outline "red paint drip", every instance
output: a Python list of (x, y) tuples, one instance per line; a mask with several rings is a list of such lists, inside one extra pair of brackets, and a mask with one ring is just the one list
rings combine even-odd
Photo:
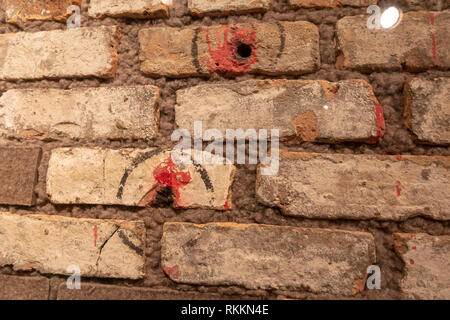
[(376, 109), (376, 117), (377, 135), (373, 140), (369, 142), (373, 144), (374, 144), (378, 142), (380, 138), (384, 135), (386, 128), (383, 110), (381, 106), (377, 104)]
[[(433, 52), (434, 66), (436, 66), (438, 65), (437, 48), (436, 40), (436, 36), (433, 32), (432, 36), (433, 46)], [(430, 21), (432, 26), (434, 26), (435, 22), (435, 20), (434, 13), (430, 13)]]
[(415, 262), (413, 259), (410, 259), (410, 263), (412, 266)]
[(228, 196), (225, 202), (224, 209), (225, 210), (229, 210), (230, 209), (229, 204), (229, 200)]
[[(213, 50), (208, 30), (206, 34), (206, 38), (211, 59), (208, 63), (208, 68), (213, 72), (231, 75), (245, 73), (249, 71), (252, 64), (256, 63), (258, 59), (256, 55), (256, 32), (253, 28), (232, 26), (226, 28), (223, 33), (223, 41), (221, 44), (219, 32), (216, 32), (217, 42), (217, 48)], [(248, 45), (251, 49), (250, 57), (241, 57), (237, 52), (239, 45)], [(228, 38), (231, 33), (231, 39)]]
[(176, 265), (172, 267), (167, 267), (163, 268), (165, 274), (170, 277), (175, 281), (179, 278), (180, 274), (180, 269), (178, 265)]
[(165, 187), (170, 187), (175, 194), (176, 202), (177, 205), (180, 205), (181, 199), (180, 192), (180, 188), (184, 187), (191, 181), (191, 177), (189, 172), (182, 172), (178, 171), (176, 164), (173, 162), (171, 157), (162, 162), (153, 172), (154, 177), (157, 183)]
[(96, 224), (94, 227), (94, 245), (96, 248), (97, 244), (97, 242), (98, 228)]
[(400, 181), (396, 181), (396, 185), (397, 197), (400, 197), (401, 195), (401, 191), (402, 191), (400, 187), (401, 186), (401, 182)]

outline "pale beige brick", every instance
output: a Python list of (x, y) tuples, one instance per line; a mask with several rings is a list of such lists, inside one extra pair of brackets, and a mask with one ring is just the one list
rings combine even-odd
[(81, 7), (82, 0), (50, 0), (52, 1), (44, 0), (4, 0), (3, 4), (6, 15), (7, 22), (12, 23), (18, 23), (31, 20), (48, 20), (65, 21), (70, 14), (66, 13), (69, 6), (74, 5)]
[(7, 137), (45, 139), (61, 139), (65, 137), (77, 139), (153, 139), (158, 132), (159, 112), (156, 106), (156, 102), (159, 96), (159, 88), (152, 86), (136, 86), (130, 87), (78, 88), (69, 90), (53, 89), (17, 89), (9, 90), (0, 97), (0, 132)]
[(258, 173), (257, 186), (257, 196), (260, 201), (270, 206), (279, 207), (284, 214), (308, 218), (345, 219), (405, 220), (412, 217), (421, 216), (439, 220), (450, 220), (450, 189), (448, 189), (450, 157), (355, 155), (296, 153), (282, 150), (278, 174), (269, 176)]
[(408, 295), (409, 298), (422, 299), (435, 299), (450, 300), (450, 236), (433, 236), (421, 233), (417, 234), (408, 234), (396, 233), (394, 237), (395, 250), (404, 263), (403, 278), (400, 283), (401, 290)]
[(33, 33), (21, 32), (4, 34), (0, 35), (0, 80), (36, 79), (49, 78), (80, 78), (93, 76), (103, 78), (110, 78), (114, 77), (118, 62), (117, 48), (120, 35), (118, 26), (108, 27), (107, 26), (62, 30), (44, 31)]
[(198, 225), (187, 223), (165, 223), (164, 228), (161, 257), (163, 270), (175, 282), (199, 285), (237, 285), (252, 289), (283, 289), (287, 288), (317, 293), (326, 293), (344, 295), (350, 295), (358, 293), (364, 289), (367, 267), (375, 263), (375, 248), (373, 236), (369, 233), (322, 229), (318, 229), (225, 223), (214, 223), (203, 225)]
[(71, 266), (79, 266), (81, 273), (81, 277), (121, 278), (137, 279), (144, 277), (145, 267), (145, 226), (143, 222), (135, 221), (79, 219), (65, 217), (44, 215), (20, 215), (5, 213), (0, 213), (0, 266), (12, 265), (15, 270), (29, 271), (34, 270), (47, 274), (73, 274), (66, 271)]
[(168, 7), (166, 4), (172, 1), (152, 0), (132, 0), (134, 1), (126, 0), (91, 0), (89, 6), (88, 13), (90, 17), (101, 18), (106, 16), (117, 17), (140, 18), (165, 18), (169, 16)]
[(433, 80), (419, 79), (413, 79), (406, 84), (404, 92), (405, 96), (405, 118), (407, 127), (409, 128), (416, 142), (421, 143), (429, 144), (446, 145), (450, 144), (450, 78), (438, 78)]
[(450, 10), (440, 12), (411, 12), (405, 13), (399, 25), (390, 29), (370, 30), (367, 26), (368, 15), (354, 16), (348, 16), (338, 21), (336, 41), (338, 54), (337, 63), (337, 68), (353, 69), (365, 72), (395, 70), (404, 70), (416, 72), (434, 68), (445, 70), (450, 69), (450, 44), (447, 40), (450, 29)]
[(193, 136), (194, 121), (202, 121), (203, 130), (214, 129), (220, 130), (224, 137), (227, 129), (253, 129), (257, 131), (261, 129), (280, 129), (280, 137), (286, 139), (295, 137), (302, 141), (317, 142), (328, 142), (332, 143), (346, 141), (374, 143), (383, 135), (385, 127), (382, 109), (374, 95), (371, 86), (363, 80), (351, 80), (332, 83), (325, 81), (295, 80), (250, 80), (231, 84), (207, 84), (177, 91), (176, 120), (178, 127), (189, 130)]
[(248, 73), (273, 75), (290, 74), (302, 74), (316, 71), (320, 65), (319, 34), (317, 26), (309, 22), (298, 21), (296, 22), (281, 22), (227, 25), (206, 27), (189, 27), (181, 29), (177, 28), (154, 27), (139, 31), (141, 70), (145, 73), (152, 76), (184, 77), (189, 76), (206, 76), (215, 73), (231, 76)]
[(263, 12), (268, 10), (270, 6), (270, 0), (189, 0), (188, 5), (190, 12), (195, 15), (202, 16), (206, 15), (219, 16), (233, 14), (242, 14), (256, 12)]
[[(208, 208), (222, 210), (231, 209), (231, 185), (234, 177), (235, 167), (219, 157), (213, 157), (214, 164), (193, 164), (192, 160), (187, 164), (177, 164), (172, 160), (171, 152), (158, 149), (128, 149), (116, 150), (93, 148), (61, 148), (52, 151), (47, 174), (47, 192), (52, 203), (69, 204), (77, 203), (134, 206), (143, 207), (150, 206), (157, 201), (158, 193), (166, 188), (171, 188), (175, 207), (182, 208)], [(194, 156), (200, 155), (206, 157), (210, 153), (195, 151)]]

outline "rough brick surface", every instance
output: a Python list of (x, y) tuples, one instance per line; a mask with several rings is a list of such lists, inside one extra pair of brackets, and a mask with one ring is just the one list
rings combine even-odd
[(309, 218), (403, 220), (416, 216), (423, 216), (438, 220), (450, 220), (450, 190), (448, 186), (450, 161), (450, 157), (349, 155), (298, 153), (282, 151), (278, 175), (264, 176), (258, 173), (257, 196), (263, 203), (281, 208), (284, 214)]
[(69, 266), (75, 265), (80, 268), (82, 277), (122, 278), (138, 279), (144, 277), (145, 267), (145, 226), (143, 222), (135, 221), (79, 219), (56, 216), (38, 215), (23, 216), (4, 213), (0, 213), (0, 266), (12, 265), (15, 270), (36, 270), (42, 273), (59, 274), (66, 274)]
[(281, 138), (296, 137), (301, 141), (318, 142), (363, 141), (368, 142), (376, 142), (383, 134), (385, 127), (382, 109), (374, 95), (371, 86), (363, 80), (354, 80), (332, 83), (325, 81), (250, 80), (231, 84), (219, 84), (203, 85), (177, 91), (176, 123), (181, 128), (190, 130), (193, 135), (194, 121), (202, 121), (203, 130), (212, 129), (219, 129), (225, 137), (226, 129), (279, 129)]
[(305, 289), (314, 293), (331, 293), (345, 295), (356, 294), (364, 289), (367, 267), (375, 263), (375, 247), (372, 235), (368, 233), (320, 229), (312, 229), (263, 225), (252, 225), (228, 223), (217, 223), (202, 225), (183, 223), (165, 223), (162, 244), (162, 266), (166, 274), (176, 282), (206, 285), (238, 285), (253, 289), (259, 288), (272, 289), (287, 288)]
[(420, 143), (446, 145), (450, 144), (450, 78), (438, 78), (433, 80), (415, 79), (408, 82), (405, 87), (405, 116), (406, 124), (412, 133), (416, 141)]
[(362, 7), (371, 5), (376, 4), (378, 0), (289, 0), (289, 4), (294, 8), (299, 7), (304, 7), (308, 8), (317, 7), (334, 7), (332, 8), (344, 6)]
[(144, 29), (139, 32), (141, 70), (148, 75), (178, 77), (208, 75), (215, 73), (226, 75), (234, 75), (252, 73), (276, 75), (285, 74), (300, 74), (316, 71), (320, 65), (319, 36), (318, 28), (310, 22), (299, 21), (291, 22), (241, 24), (204, 27), (189, 27), (184, 29), (159, 27)]
[(409, 298), (422, 299), (439, 299), (450, 300), (450, 236), (433, 236), (426, 234), (394, 234), (395, 250), (404, 262), (404, 276), (400, 284), (402, 291), (408, 294)]
[[(58, 300), (172, 300), (225, 300), (236, 299), (235, 297), (225, 296), (213, 293), (204, 293), (196, 292), (171, 290), (163, 289), (155, 289), (135, 287), (130, 287), (95, 284), (81, 284), (81, 290), (73, 290), (67, 289), (66, 283), (61, 283), (58, 289)], [(249, 299), (253, 298), (244, 296), (238, 299)]]
[(217, 16), (233, 14), (240, 14), (254, 12), (263, 12), (268, 10), (270, 6), (270, 0), (202, 0), (188, 0), (188, 6), (191, 13), (198, 16), (211, 15)]
[(422, 0), (399, 0), (398, 3), (405, 6), (409, 9), (416, 10), (435, 10), (437, 11), (444, 10), (446, 7), (449, 8), (450, 4), (447, 0), (426, 1)]
[[(183, 164), (178, 165), (173, 162), (170, 151), (165, 151), (158, 149), (147, 149), (143, 150), (131, 149), (116, 150), (80, 148), (64, 148), (53, 150), (49, 163), (47, 178), (47, 192), (52, 202), (66, 204), (71, 203), (117, 205), (146, 207), (159, 202), (159, 194), (166, 192), (172, 195), (175, 207), (182, 208), (208, 208), (222, 210), (231, 209), (231, 192), (230, 188), (234, 177), (235, 167), (230, 164)], [(213, 158), (213, 161), (223, 159), (221, 158)], [(206, 153), (199, 154), (206, 157)]]
[(159, 113), (156, 107), (156, 102), (159, 96), (159, 88), (152, 86), (139, 86), (135, 87), (120, 87), (80, 88), (68, 90), (54, 89), (17, 89), (9, 90), (0, 97), (0, 132), (8, 137), (20, 138), (55, 139), (66, 137), (80, 139), (125, 139), (129, 138), (138, 139), (153, 139), (158, 131), (158, 125)]
[(47, 300), (49, 295), (49, 279), (42, 277), (22, 277), (6, 275), (0, 275), (0, 300)]
[(46, 0), (4, 0), (3, 4), (6, 15), (7, 22), (12, 23), (18, 23), (30, 20), (48, 20), (65, 21), (69, 15), (67, 12), (67, 8), (71, 5), (81, 6), (82, 0), (54, 0), (50, 1)]
[(37, 171), (41, 154), (41, 148), (0, 147), (0, 158), (2, 160), (0, 164), (0, 175), (2, 182), (0, 185), (0, 203), (4, 204), (30, 206), (34, 204), (35, 200), (34, 189), (37, 179)]
[(164, 18), (168, 17), (168, 6), (163, 4), (168, 1), (156, 0), (132, 0), (134, 1), (126, 0), (91, 0), (89, 6), (88, 12), (91, 17), (100, 18), (107, 16), (116, 17), (139, 18)]
[(438, 12), (410, 12), (405, 14), (397, 27), (389, 29), (371, 30), (367, 27), (368, 16), (348, 16), (338, 21), (336, 42), (339, 53), (337, 60), (337, 68), (355, 69), (364, 72), (390, 70), (422, 71), (433, 68), (446, 70), (450, 68), (450, 44), (447, 40), (450, 29), (450, 11)]
[(20, 32), (16, 33), (9, 33), (0, 35), (0, 80), (56, 78), (72, 77), (77, 78), (93, 76), (104, 78), (110, 78), (114, 76), (117, 66), (117, 48), (119, 37), (119, 27), (97, 27), (66, 30), (45, 31), (33, 33)]

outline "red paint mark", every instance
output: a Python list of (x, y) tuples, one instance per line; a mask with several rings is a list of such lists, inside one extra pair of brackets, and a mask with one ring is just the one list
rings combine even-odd
[(410, 263), (412, 266), (415, 262), (413, 259), (410, 259)]
[(191, 180), (190, 172), (182, 172), (178, 170), (176, 164), (173, 162), (171, 156), (161, 163), (158, 167), (154, 169), (153, 174), (156, 184), (143, 198), (140, 202), (140, 205), (149, 205), (155, 201), (158, 191), (165, 187), (169, 187), (172, 191), (175, 196), (176, 202), (175, 204), (177, 207), (182, 206), (182, 201), (181, 196), (180, 189), (188, 184)]
[(172, 267), (163, 267), (164, 273), (176, 282), (180, 275), (180, 269), (178, 265), (176, 265)]
[(410, 238), (413, 239), (415, 238), (415, 234), (410, 234)]
[[(206, 37), (211, 58), (208, 64), (209, 69), (213, 72), (229, 75), (237, 74), (241, 74), (249, 71), (252, 64), (256, 63), (258, 59), (256, 55), (256, 30), (246, 27), (231, 26), (226, 28), (223, 32), (223, 42), (221, 43), (219, 31), (216, 32), (217, 42), (217, 49), (212, 49), (211, 39), (207, 30)], [(241, 57), (237, 52), (240, 45), (248, 46), (251, 50), (249, 57)], [(229, 39), (230, 33), (231, 35), (231, 39)]]
[(416, 250), (417, 249), (415, 245), (414, 247), (413, 245), (412, 250)]
[[(433, 52), (434, 66), (437, 66), (438, 64), (437, 47), (436, 40), (436, 36), (433, 32), (432, 36), (433, 46)], [(430, 21), (432, 26), (434, 26), (435, 20), (434, 13), (430, 13)]]
[(401, 184), (401, 183), (400, 181), (396, 181), (396, 185), (397, 197), (400, 197), (401, 195), (401, 193), (402, 189), (400, 188)]
[(400, 161), (401, 160), (403, 159), (402, 156), (396, 156), (396, 159)]
[(96, 248), (97, 244), (97, 242), (98, 228), (96, 224), (94, 227), (94, 245)]
[(373, 144), (374, 144), (378, 142), (380, 138), (384, 135), (386, 128), (383, 110), (381, 106), (377, 104), (376, 109), (376, 117), (377, 135), (373, 140), (369, 142)]
[(229, 204), (229, 198), (228, 196), (225, 202), (224, 209), (225, 210), (229, 210), (230, 209)]

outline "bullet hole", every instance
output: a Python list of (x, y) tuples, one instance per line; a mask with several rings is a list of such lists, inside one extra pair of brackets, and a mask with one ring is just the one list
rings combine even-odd
[(239, 57), (244, 58), (244, 59), (249, 58), (252, 54), (252, 50), (251, 46), (247, 44), (242, 43), (238, 45), (236, 51)]
[(156, 197), (154, 201), (151, 205), (153, 206), (151, 207), (161, 208), (170, 207), (172, 206), (174, 201), (172, 189), (169, 187), (164, 187), (159, 190), (158, 191)]

